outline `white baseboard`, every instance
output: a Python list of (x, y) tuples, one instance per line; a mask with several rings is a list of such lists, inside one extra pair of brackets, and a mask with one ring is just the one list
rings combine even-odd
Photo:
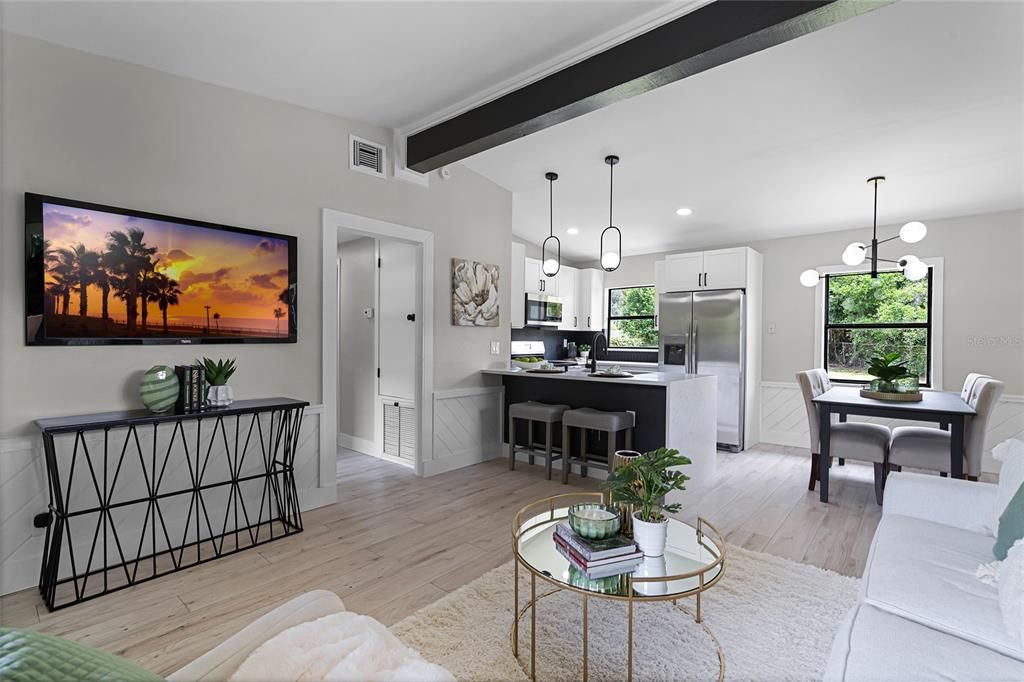
[(372, 440), (356, 437), (349, 434), (339, 432), (337, 438), (337, 444), (341, 447), (372, 456), (378, 456), (381, 454), (374, 441)]

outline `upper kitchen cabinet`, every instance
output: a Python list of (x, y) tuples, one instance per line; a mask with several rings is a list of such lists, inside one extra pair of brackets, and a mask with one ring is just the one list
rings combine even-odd
[(665, 259), (662, 276), (665, 291), (687, 291), (717, 289), (731, 289), (746, 288), (748, 284), (748, 254), (753, 252), (747, 246), (710, 251), (668, 255)]
[(599, 331), (603, 330), (604, 314), (604, 272), (600, 270), (587, 268), (578, 271), (576, 290), (576, 299), (578, 322), (577, 329), (583, 331)]
[(510, 274), (508, 280), (509, 291), (511, 292), (510, 303), (510, 321), (512, 329), (520, 329), (525, 327), (525, 245), (517, 242), (512, 242), (511, 249)]
[(666, 256), (663, 275), (664, 285), (664, 291), (688, 291), (701, 288), (704, 268), (704, 252), (686, 254), (675, 254)]
[[(557, 274), (553, 279), (557, 281), (557, 288), (553, 287), (546, 293), (550, 295), (557, 295), (562, 304), (562, 321), (558, 328), (561, 330), (572, 331), (580, 329), (580, 313), (577, 303), (579, 269), (562, 265)], [(556, 290), (557, 294), (553, 293), (551, 289)]]
[(543, 272), (540, 260), (531, 258), (525, 258), (525, 292), (530, 293), (538, 293), (553, 296), (559, 296), (558, 279), (558, 274), (554, 277), (547, 277)]

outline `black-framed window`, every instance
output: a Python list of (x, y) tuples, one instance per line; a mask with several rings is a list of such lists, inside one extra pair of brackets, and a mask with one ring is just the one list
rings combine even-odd
[(898, 352), (911, 370), (916, 373), (922, 386), (931, 386), (932, 322), (932, 268), (926, 278), (911, 282), (900, 272), (883, 272), (873, 279), (869, 273), (858, 273), (827, 275), (824, 280), (825, 308), (823, 348), (824, 365), (833, 382), (864, 382), (872, 379), (867, 370), (871, 357), (880, 353)]
[(654, 286), (611, 288), (608, 294), (608, 341), (610, 349), (658, 349), (658, 334), (655, 322), (656, 299)]

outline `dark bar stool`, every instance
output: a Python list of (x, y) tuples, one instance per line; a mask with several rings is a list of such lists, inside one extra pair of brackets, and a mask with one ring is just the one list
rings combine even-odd
[(546, 461), (546, 469), (547, 479), (551, 480), (553, 459), (561, 459), (561, 455), (555, 457), (553, 453), (553, 442), (554, 426), (562, 421), (562, 415), (569, 409), (568, 405), (558, 404), (554, 405), (531, 401), (511, 404), (508, 409), (509, 457), (509, 469), (514, 471), (516, 462), (515, 426), (516, 419), (527, 419), (528, 430), (527, 445), (521, 449), (529, 453), (529, 464), (534, 464), (535, 455), (540, 454), (535, 450), (534, 435), (534, 422), (544, 423), (545, 437), (543, 456)]
[[(635, 415), (630, 412), (609, 412), (588, 408), (566, 410), (562, 416), (563, 431), (562, 440), (562, 482), (567, 483), (572, 462), (579, 465), (581, 476), (586, 477), (588, 466), (609, 471), (614, 467), (617, 436), (620, 431), (625, 431), (625, 446), (627, 450), (632, 448), (633, 431), (635, 426)], [(608, 449), (606, 460), (594, 460), (588, 458), (587, 447), (587, 430), (607, 433)], [(580, 457), (572, 457), (571, 432), (575, 428), (581, 429), (580, 442)]]

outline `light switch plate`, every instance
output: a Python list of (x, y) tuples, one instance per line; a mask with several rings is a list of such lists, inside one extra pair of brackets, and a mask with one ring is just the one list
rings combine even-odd
[(500, 355), (500, 341), (490, 341), (490, 353), (493, 355)]
[(775, 334), (776, 332), (776, 326), (774, 323), (770, 323), (767, 327), (767, 333), (770, 334)]
[(365, 319), (373, 319), (374, 315), (374, 307), (369, 307), (363, 309), (362, 313)]

